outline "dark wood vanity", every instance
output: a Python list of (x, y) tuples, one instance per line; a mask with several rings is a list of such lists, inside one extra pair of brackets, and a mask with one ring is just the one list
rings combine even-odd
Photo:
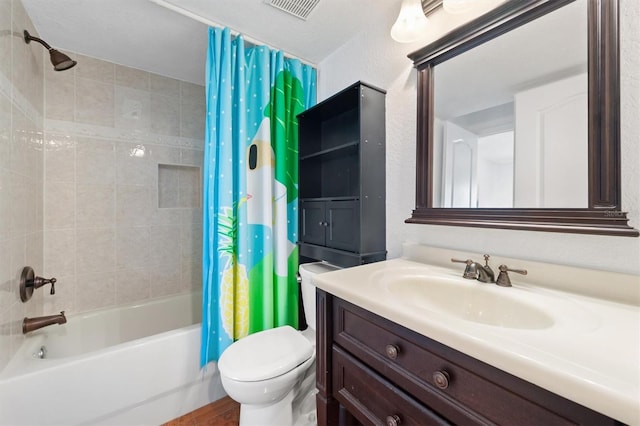
[(559, 425), (572, 424), (615, 425), (621, 423), (462, 353), (321, 290), (317, 289), (317, 403), (318, 425), (411, 425), (456, 424)]

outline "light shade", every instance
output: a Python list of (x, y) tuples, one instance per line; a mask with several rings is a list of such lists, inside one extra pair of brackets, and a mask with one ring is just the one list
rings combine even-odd
[(469, 11), (473, 8), (473, 1), (467, 0), (443, 0), (443, 9), (448, 13), (454, 14), (458, 14), (465, 13)]
[(391, 28), (391, 36), (396, 42), (406, 43), (415, 41), (424, 35), (428, 27), (428, 21), (423, 11), (421, 0), (403, 0), (398, 18)]

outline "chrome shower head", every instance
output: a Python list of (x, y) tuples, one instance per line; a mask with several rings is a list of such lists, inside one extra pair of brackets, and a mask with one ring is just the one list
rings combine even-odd
[(41, 44), (48, 49), (50, 55), (50, 59), (55, 71), (61, 71), (66, 70), (71, 68), (78, 63), (65, 54), (53, 48), (48, 44), (41, 39), (36, 37), (31, 36), (27, 30), (24, 30), (24, 40), (28, 45), (32, 40)]

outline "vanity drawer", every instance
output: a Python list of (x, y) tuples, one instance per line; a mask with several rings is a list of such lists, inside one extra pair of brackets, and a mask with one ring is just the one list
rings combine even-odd
[(333, 332), (334, 342), (372, 369), (451, 422), (459, 424), (503, 424), (534, 425), (591, 424), (602, 425), (616, 423), (611, 419), (457, 351), (340, 299), (334, 298)]
[(333, 347), (333, 354), (333, 393), (338, 401), (346, 408), (363, 424), (398, 426), (403, 425), (446, 425), (450, 424), (427, 408), (410, 397), (338, 347)]

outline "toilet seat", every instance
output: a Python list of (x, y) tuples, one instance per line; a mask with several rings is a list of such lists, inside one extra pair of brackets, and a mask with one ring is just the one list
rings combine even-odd
[(280, 327), (252, 334), (237, 341), (225, 350), (218, 361), (218, 367), (225, 376), (233, 380), (245, 382), (261, 381), (276, 377), (286, 373), (308, 360), (314, 353), (313, 347), (309, 340), (292, 327), (287, 326)]

